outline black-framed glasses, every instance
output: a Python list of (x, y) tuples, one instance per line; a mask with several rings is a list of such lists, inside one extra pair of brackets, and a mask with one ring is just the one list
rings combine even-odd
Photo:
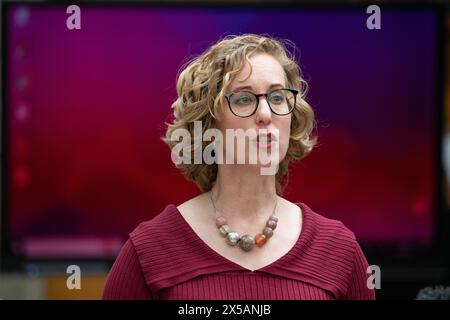
[(290, 114), (294, 109), (296, 102), (296, 98), (299, 92), (298, 90), (290, 89), (276, 89), (266, 93), (258, 94), (248, 91), (241, 91), (231, 92), (224, 95), (227, 99), (228, 105), (232, 113), (237, 116), (242, 118), (249, 117), (256, 113), (259, 103), (259, 97), (264, 96), (272, 112), (277, 115), (282, 116)]

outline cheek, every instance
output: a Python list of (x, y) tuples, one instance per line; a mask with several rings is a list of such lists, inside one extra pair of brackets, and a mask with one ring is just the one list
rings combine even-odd
[(281, 147), (286, 150), (287, 150), (289, 144), (290, 138), (290, 137), (291, 117), (288, 118), (283, 120), (279, 128), (280, 132), (281, 142), (282, 140), (282, 145)]
[(236, 116), (230, 111), (228, 107), (227, 107), (224, 112), (222, 117), (222, 121), (220, 121), (220, 127), (224, 135), (225, 135), (225, 130), (228, 129), (241, 129), (245, 131), (249, 129), (254, 127), (253, 125), (254, 121), (252, 117), (246, 118), (240, 118)]

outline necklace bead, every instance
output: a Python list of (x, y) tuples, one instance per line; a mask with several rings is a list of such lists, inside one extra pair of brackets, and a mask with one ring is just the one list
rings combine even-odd
[(222, 216), (220, 216), (216, 218), (216, 226), (219, 228), (227, 223), (226, 219)]
[(229, 232), (226, 237), (227, 237), (227, 242), (228, 244), (233, 246), (237, 245), (240, 239), (238, 233), (231, 231), (233, 232)]
[(242, 236), (240, 241), (239, 242), (241, 248), (245, 251), (250, 251), (254, 246), (255, 242), (253, 237), (247, 234)]
[(261, 247), (266, 243), (267, 239), (265, 235), (263, 234), (257, 234), (255, 237), (255, 244), (259, 247)]
[(270, 229), (275, 230), (277, 226), (277, 222), (274, 220), (269, 219), (267, 222), (267, 227), (272, 228)]
[(271, 237), (272, 237), (273, 233), (273, 229), (269, 228), (270, 227), (265, 227), (263, 231), (263, 233), (266, 237), (267, 239)]
[(219, 228), (219, 230), (220, 232), (223, 237), (224, 237), (231, 231), (229, 226), (225, 224), (223, 225)]

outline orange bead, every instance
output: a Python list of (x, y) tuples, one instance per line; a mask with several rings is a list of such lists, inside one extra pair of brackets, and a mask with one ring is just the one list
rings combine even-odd
[(255, 243), (258, 247), (262, 247), (266, 242), (267, 241), (267, 237), (263, 234), (257, 234), (255, 237)]

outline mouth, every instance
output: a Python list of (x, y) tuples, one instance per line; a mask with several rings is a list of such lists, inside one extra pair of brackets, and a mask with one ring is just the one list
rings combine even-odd
[(277, 141), (277, 137), (272, 133), (269, 133), (265, 134), (259, 134), (254, 141), (255, 141), (258, 146), (263, 147), (271, 147)]

